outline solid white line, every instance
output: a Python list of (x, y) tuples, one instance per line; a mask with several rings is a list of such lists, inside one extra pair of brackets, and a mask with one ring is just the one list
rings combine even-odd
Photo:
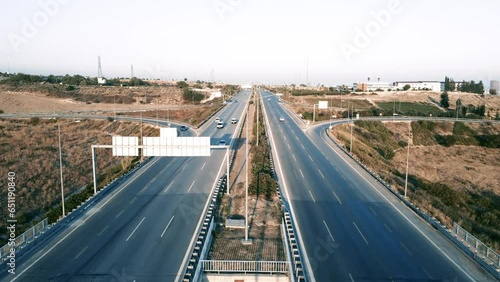
[(200, 170), (203, 170), (204, 166), (205, 168), (206, 163), (206, 161), (201, 168)]
[(132, 232), (128, 237), (126, 240), (127, 242), (139, 227), (145, 219), (145, 216), (135, 228)]
[(327, 227), (327, 222), (326, 224), (325, 220), (323, 220), (325, 226), (333, 242), (335, 242), (334, 238), (328, 226)]
[(332, 191), (334, 195), (337, 199), (340, 204), (342, 204), (341, 200), (340, 199), (337, 194), (336, 194), (334, 190), (332, 190)]
[(173, 180), (167, 187), (164, 191), (165, 192), (167, 192), (174, 182)]
[(295, 161), (297, 161), (295, 155), (293, 153), (292, 155)]
[(325, 178), (320, 169), (318, 169), (318, 171), (323, 179), (325, 179)]
[(83, 254), (83, 253), (88, 247), (88, 245), (79, 252), (81, 253), (78, 253), (76, 257), (73, 258), (76, 259), (82, 254)]
[(134, 197), (130, 202), (130, 204), (134, 203), (137, 198), (138, 197)]
[(349, 275), (349, 276), (351, 280), (351, 282), (355, 282), (355, 281), (352, 276), (350, 272)]
[(326, 141), (322, 135), (321, 137), (327, 146), (329, 146), (339, 157), (343, 159), (345, 163), (351, 167), (356, 173), (368, 183), (370, 187), (371, 187), (390, 204), (402, 217), (406, 219), (409, 224), (411, 225), (423, 236), (442, 254), (456, 267), (465, 275), (472, 281), (477, 281), (468, 273), (446, 253), (419, 228), (401, 211), (381, 192), (370, 182), (356, 169), (339, 153), (332, 147)]
[(409, 255), (413, 256), (413, 255), (410, 250), (406, 247), (404, 243), (400, 242), (400, 243), (403, 248)]
[(368, 243), (368, 242), (358, 227), (354, 221), (353, 223), (359, 233), (362, 237), (366, 243), (367, 245)]
[(106, 226), (102, 229), (102, 231), (96, 236), (100, 236), (104, 231), (108, 229), (108, 225)]
[(309, 193), (314, 203), (316, 202), (315, 199), (312, 194), (310, 190), (308, 190)]
[(301, 169), (299, 167), (299, 170), (302, 176), (303, 179), (304, 177), (304, 175)]
[(115, 218), (119, 218), (124, 211), (125, 210), (121, 210), (115, 217)]
[(162, 238), (164, 234), (170, 225), (175, 216), (172, 216), (172, 217), (163, 231), (161, 235)]
[(187, 192), (191, 192), (190, 191), (195, 183), (195, 181), (193, 181), (193, 182), (189, 188)]

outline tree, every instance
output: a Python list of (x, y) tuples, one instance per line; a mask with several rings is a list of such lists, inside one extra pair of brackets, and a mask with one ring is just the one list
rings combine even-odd
[(405, 84), (407, 85), (404, 85), (403, 89), (404, 91), (408, 91), (411, 87), (409, 84)]
[(449, 97), (447, 92), (446, 91), (441, 94), (441, 99), (440, 104), (443, 108), (448, 109), (449, 107)]
[(183, 89), (188, 87), (188, 84), (184, 81), (180, 81), (178, 82), (177, 83), (177, 87)]

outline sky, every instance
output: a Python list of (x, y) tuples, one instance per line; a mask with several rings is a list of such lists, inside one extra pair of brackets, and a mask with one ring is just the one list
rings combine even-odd
[(124, 0), (23, 0), (4, 2), (0, 11), (0, 72), (22, 72), (34, 74), (81, 74), (87, 76), (97, 76), (97, 57), (101, 56), (103, 75), (107, 77), (129, 77), (132, 64), (135, 76), (143, 78), (210, 80), (232, 83), (248, 83), (334, 85), (365, 81), (369, 77), (386, 82), (402, 80), (422, 80), (443, 81), (446, 75), (458, 81), (467, 80), (483, 81), (487, 86), (490, 80), (500, 80), (500, 31), (499, 27), (500, 0), (466, 0), (355, 0), (351, 1), (331, 0), (147, 0), (140, 1)]

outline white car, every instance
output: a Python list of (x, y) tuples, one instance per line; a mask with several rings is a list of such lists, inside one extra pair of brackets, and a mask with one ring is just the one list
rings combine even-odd
[(217, 129), (222, 129), (224, 127), (224, 123), (220, 121), (217, 123)]
[(226, 145), (226, 141), (222, 139), (220, 140), (219, 141), (219, 145), (224, 145), (222, 146)]
[(236, 124), (237, 123), (237, 119), (233, 117), (231, 120), (232, 125), (233, 124)]
[(280, 122), (284, 122), (286, 120), (282, 117), (280, 117), (279, 120)]
[(215, 120), (216, 124), (217, 123), (221, 122), (220, 116), (219, 118), (218, 116)]

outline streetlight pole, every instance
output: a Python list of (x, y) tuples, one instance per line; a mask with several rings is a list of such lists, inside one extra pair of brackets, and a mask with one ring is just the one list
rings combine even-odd
[[(68, 123), (59, 124), (57, 125), (58, 129), (58, 143), (59, 151), (60, 171), (60, 175), (61, 191), (62, 211), (62, 217), (65, 217), (66, 215), (65, 211), (64, 192), (64, 185), (63, 174), (62, 155), (61, 137), (60, 126), (63, 125), (68, 124), (73, 122), (70, 122)], [(80, 121), (81, 120), (76, 120), (75, 123), (79, 123)]]
[(354, 123), (352, 122), (348, 123), (350, 124), (351, 130), (350, 146), (350, 153), (352, 154), (353, 138), (353, 129)]
[(408, 197), (407, 196), (408, 177), (409, 163), (409, 155), (411, 136), (411, 120), (409, 123), (408, 141), (407, 148), (407, 155), (406, 172), (405, 183), (404, 198)]
[(246, 145), (245, 147), (246, 151), (245, 155), (246, 159), (245, 164), (246, 164), (245, 185), (245, 238), (244, 243), (248, 243), (248, 171), (249, 167), (248, 163), (249, 145), (249, 105), (247, 105), (246, 114)]
[(64, 218), (66, 214), (65, 213), (64, 194), (63, 174), (62, 159), (61, 137), (60, 130), (60, 125), (58, 125), (58, 137), (59, 151), (60, 169), (60, 177), (61, 191), (62, 209), (62, 217)]

